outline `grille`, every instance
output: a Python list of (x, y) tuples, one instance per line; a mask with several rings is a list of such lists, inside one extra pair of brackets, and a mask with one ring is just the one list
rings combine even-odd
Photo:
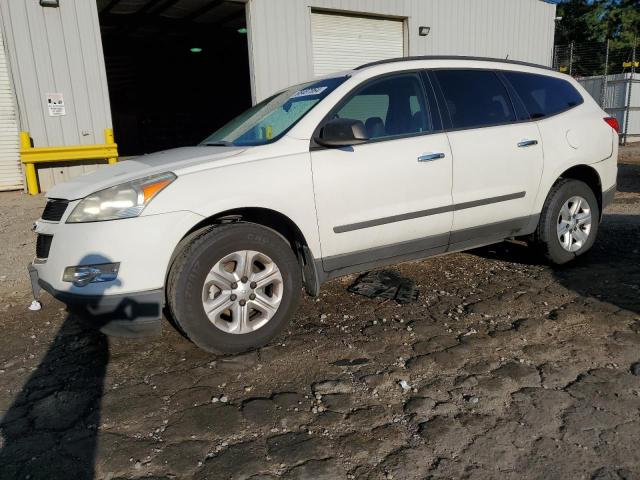
[(60, 221), (68, 205), (68, 200), (63, 200), (49, 199), (42, 214), (42, 219), (52, 221)]
[(53, 236), (51, 235), (38, 234), (36, 244), (36, 257), (39, 259), (44, 259), (48, 258), (52, 240)]

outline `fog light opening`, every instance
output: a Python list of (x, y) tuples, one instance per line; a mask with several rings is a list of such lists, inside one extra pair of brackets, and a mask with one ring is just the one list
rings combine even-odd
[(63, 281), (72, 283), (76, 286), (81, 287), (88, 285), (90, 283), (97, 283), (114, 281), (117, 277), (120, 263), (109, 263), (107, 264), (88, 265), (78, 266), (74, 266), (65, 268), (63, 276)]

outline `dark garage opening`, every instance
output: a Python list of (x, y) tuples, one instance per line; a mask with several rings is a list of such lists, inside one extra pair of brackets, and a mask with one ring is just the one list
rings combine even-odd
[(218, 128), (251, 105), (251, 94), (245, 5), (239, 2), (215, 0), (97, 0), (115, 136), (121, 156), (136, 155), (181, 146), (197, 144)]

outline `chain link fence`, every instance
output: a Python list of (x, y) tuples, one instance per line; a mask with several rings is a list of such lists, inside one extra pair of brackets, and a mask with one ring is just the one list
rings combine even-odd
[(554, 49), (553, 64), (554, 69), (572, 76), (586, 89), (604, 110), (617, 119), (621, 128), (620, 137), (622, 145), (634, 141), (640, 141), (640, 56), (638, 50), (638, 41), (634, 47), (616, 47), (612, 41), (604, 42), (574, 43), (567, 45), (556, 45)]

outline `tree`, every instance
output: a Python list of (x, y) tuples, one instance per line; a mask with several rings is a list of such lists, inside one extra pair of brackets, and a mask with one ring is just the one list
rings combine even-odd
[(592, 42), (604, 42), (607, 38), (612, 40), (612, 46), (621, 48), (630, 47), (640, 39), (640, 0), (561, 0), (558, 5), (557, 15), (562, 18), (558, 23), (556, 33), (556, 43), (560, 44)]

